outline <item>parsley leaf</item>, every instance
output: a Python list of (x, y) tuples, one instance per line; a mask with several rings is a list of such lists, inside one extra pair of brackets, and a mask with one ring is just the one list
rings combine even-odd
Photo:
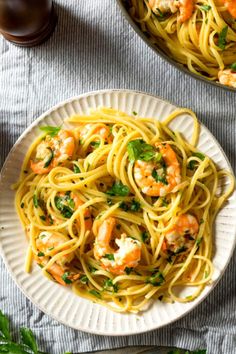
[(37, 196), (34, 194), (33, 197), (33, 203), (35, 208), (38, 208), (39, 205)]
[(115, 254), (106, 254), (102, 257), (104, 258), (108, 258), (106, 259), (113, 261), (115, 260), (114, 255)]
[[(196, 166), (197, 161), (193, 160), (191, 160), (188, 165), (187, 168), (191, 170), (193, 170), (197, 167)], [(195, 152), (197, 153), (194, 153), (191, 155), (197, 157), (203, 161), (205, 159), (205, 155), (199, 152)]]
[(218, 43), (218, 47), (222, 50), (224, 50), (226, 45), (226, 39), (228, 31), (228, 26), (225, 26), (219, 34)]
[(94, 141), (90, 143), (91, 146), (96, 149), (97, 148), (100, 146), (100, 141)]
[(144, 243), (148, 240), (149, 236), (149, 235), (147, 231), (143, 231), (141, 235), (142, 242)]
[(127, 149), (129, 157), (130, 162), (133, 163), (137, 160), (149, 161), (153, 159), (154, 158), (156, 153), (154, 147), (151, 145), (146, 143), (144, 140), (140, 139), (135, 139), (137, 140), (130, 141), (127, 145)]
[(65, 272), (62, 276), (63, 277), (61, 277), (63, 281), (67, 284), (71, 284), (72, 283), (71, 279), (68, 278), (70, 274), (69, 272)]
[(157, 171), (158, 170), (153, 169), (152, 173), (152, 177), (158, 182), (162, 183), (166, 185), (168, 184), (167, 180), (165, 176), (160, 176)]
[(81, 172), (79, 167), (75, 164), (74, 163), (73, 168), (74, 173), (76, 173), (76, 174)]
[(40, 257), (42, 257), (46, 255), (42, 252), (38, 252), (37, 256)]
[(129, 209), (129, 205), (123, 201), (121, 203), (120, 201), (119, 208), (125, 211), (128, 211)]
[(35, 337), (31, 329), (27, 328), (20, 328), (20, 332), (22, 340), (22, 342), (30, 348), (32, 349), (33, 353), (37, 354), (38, 352), (37, 344), (35, 338)]
[(94, 289), (93, 289), (89, 291), (90, 294), (100, 299), (102, 298), (100, 292)]
[(54, 152), (53, 151), (50, 147), (46, 148), (50, 151), (50, 155), (44, 165), (44, 168), (46, 168), (50, 165), (52, 160), (53, 160), (54, 156)]
[(45, 132), (52, 137), (54, 137), (58, 134), (61, 129), (61, 127), (47, 126), (44, 126), (40, 127), (40, 130)]
[(141, 204), (137, 201), (134, 199), (133, 199), (131, 203), (130, 210), (133, 211), (138, 212), (141, 208)]
[(113, 283), (112, 279), (106, 279), (104, 282), (104, 289), (110, 290), (108, 289), (111, 288), (112, 288), (115, 293), (119, 292), (118, 291), (118, 286), (117, 284), (113, 284)]
[(201, 9), (207, 12), (208, 11), (212, 8), (211, 7), (210, 5), (204, 5), (200, 6)]
[(127, 267), (125, 268), (125, 272), (128, 276), (133, 270), (133, 268), (131, 267)]
[(89, 279), (88, 278), (86, 275), (81, 275), (79, 279), (82, 284), (88, 284)]
[(116, 181), (112, 186), (111, 189), (106, 192), (106, 194), (113, 196), (127, 196), (130, 192), (129, 187), (125, 185), (120, 181)]
[(154, 286), (158, 286), (162, 285), (165, 279), (164, 278), (163, 274), (159, 271), (156, 273), (155, 273), (146, 280), (146, 282), (152, 284)]
[[(56, 207), (61, 213), (65, 218), (70, 218), (73, 214), (74, 210), (73, 209), (75, 205), (73, 200), (69, 197), (71, 196), (66, 195), (65, 197), (55, 196), (54, 200)], [(69, 205), (66, 205), (67, 204)]]
[(9, 326), (9, 321), (7, 317), (1, 312), (1, 309), (0, 311), (0, 333), (1, 331), (3, 335), (7, 340), (11, 340), (11, 336)]

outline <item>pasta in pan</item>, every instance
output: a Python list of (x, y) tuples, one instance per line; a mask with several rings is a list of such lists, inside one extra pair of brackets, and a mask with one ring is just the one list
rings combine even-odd
[(191, 72), (205, 77), (210, 80), (217, 80), (224, 85), (236, 87), (236, 0), (231, 0), (131, 0), (126, 1), (129, 13), (134, 20), (138, 23), (142, 30), (150, 37), (150, 41), (155, 44), (160, 48), (169, 56), (181, 64), (185, 65)]
[[(100, 108), (87, 115), (74, 115), (67, 120), (74, 128), (66, 131), (61, 127), (40, 127), (45, 133), (36, 139), (30, 147), (24, 161), (19, 181), (16, 185), (16, 208), (29, 240), (29, 246), (26, 261), (26, 271), (30, 271), (32, 260), (36, 261), (45, 275), (65, 286), (71, 286), (76, 294), (120, 312), (138, 312), (144, 310), (153, 300), (186, 302), (194, 300), (212, 279), (213, 269), (211, 260), (212, 254), (212, 232), (215, 218), (219, 210), (234, 189), (234, 179), (230, 172), (225, 170), (218, 171), (212, 160), (197, 150), (199, 131), (199, 124), (193, 112), (185, 109), (176, 110), (162, 122), (149, 118), (140, 118), (135, 111), (133, 116), (108, 108)], [(192, 140), (188, 143), (178, 132), (174, 132), (168, 127), (170, 122), (183, 113), (189, 113), (194, 125)], [(191, 295), (184, 296), (179, 295), (179, 288), (191, 288)]]

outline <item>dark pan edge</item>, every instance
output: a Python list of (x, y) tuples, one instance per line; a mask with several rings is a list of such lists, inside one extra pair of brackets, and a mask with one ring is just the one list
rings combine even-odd
[(198, 80), (206, 84), (209, 84), (229, 92), (236, 92), (236, 88), (231, 87), (229, 86), (223, 85), (214, 81), (211, 81), (194, 73), (193, 73), (182, 65), (177, 62), (164, 53), (163, 51), (149, 41), (148, 39), (128, 13), (123, 3), (123, 0), (116, 0), (117, 3), (123, 15), (126, 19), (133, 29), (142, 39), (154, 52), (165, 60), (170, 64), (185, 74), (189, 75)]

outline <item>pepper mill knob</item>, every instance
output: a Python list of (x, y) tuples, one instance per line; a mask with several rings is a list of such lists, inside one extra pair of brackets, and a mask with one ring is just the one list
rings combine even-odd
[(9, 41), (17, 45), (28, 47), (40, 44), (49, 38), (53, 31), (57, 22), (57, 17), (54, 8), (52, 0), (0, 0), (0, 33)]

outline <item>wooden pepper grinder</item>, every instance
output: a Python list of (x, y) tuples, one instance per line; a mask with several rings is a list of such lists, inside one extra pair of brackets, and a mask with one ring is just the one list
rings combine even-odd
[(40, 44), (46, 40), (50, 36), (54, 29), (57, 21), (57, 16), (56, 16), (52, 0), (0, 0), (0, 33), (9, 41), (17, 45), (28, 47)]

